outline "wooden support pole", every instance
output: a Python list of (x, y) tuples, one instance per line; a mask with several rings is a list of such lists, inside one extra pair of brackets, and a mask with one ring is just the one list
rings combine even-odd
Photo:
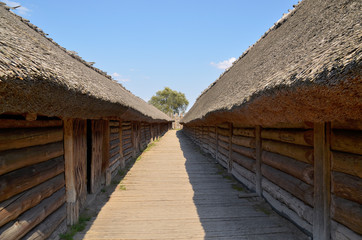
[(228, 172), (231, 173), (232, 169), (232, 142), (233, 128), (233, 124), (231, 123), (228, 124), (229, 128), (229, 135), (228, 144), (229, 142), (228, 148), (229, 152), (228, 157)]
[(109, 171), (109, 149), (110, 135), (110, 131), (109, 120), (103, 120), (104, 127), (103, 138), (103, 144), (102, 171), (105, 175), (105, 183), (107, 187), (111, 182), (111, 174)]
[(256, 126), (255, 129), (255, 133), (256, 141), (255, 139), (256, 149), (256, 162), (255, 166), (256, 176), (256, 182), (255, 180), (256, 185), (255, 190), (256, 188), (256, 193), (260, 196), (262, 196), (262, 192), (261, 181), (262, 177), (261, 170), (261, 158), (262, 152), (261, 133), (261, 126)]
[(325, 240), (330, 239), (330, 226), (331, 222), (330, 217), (330, 200), (331, 196), (330, 189), (330, 144), (330, 123), (315, 123), (314, 126), (314, 201), (313, 234), (313, 239)]

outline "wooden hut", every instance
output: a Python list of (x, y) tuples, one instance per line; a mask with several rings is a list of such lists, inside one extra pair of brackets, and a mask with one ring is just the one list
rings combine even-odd
[(41, 30), (24, 19), (8, 11), (4, 5), (0, 5), (0, 239), (35, 239), (56, 238), (55, 231), (77, 222), (80, 209), (84, 206), (88, 193), (97, 193), (103, 184), (109, 184), (112, 177), (121, 168), (147, 146), (149, 142), (166, 132), (170, 127), (171, 122), (169, 117), (131, 93), (100, 70), (93, 67), (75, 54), (61, 47), (46, 36)]
[(316, 239), (361, 239), (362, 229), (362, 101), (361, 61), (362, 53), (361, 1), (337, 0), (304, 0), (274, 25), (227, 70), (207, 89), (203, 92), (183, 119), (184, 130), (205, 152), (209, 153), (232, 174), (249, 188), (267, 200), (274, 208)]

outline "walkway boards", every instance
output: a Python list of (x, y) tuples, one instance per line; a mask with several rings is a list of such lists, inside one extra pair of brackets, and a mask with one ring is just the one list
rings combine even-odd
[(133, 167), (111, 195), (109, 200), (103, 207), (97, 217), (92, 219), (89, 226), (84, 232), (77, 234), (75, 239), (214, 239), (309, 239), (293, 225), (272, 211), (268, 205), (258, 198), (239, 198), (239, 194), (243, 194), (234, 180), (222, 175), (224, 171), (211, 159), (202, 155), (192, 142), (180, 132), (170, 131), (152, 148), (143, 154), (141, 160), (137, 161)]

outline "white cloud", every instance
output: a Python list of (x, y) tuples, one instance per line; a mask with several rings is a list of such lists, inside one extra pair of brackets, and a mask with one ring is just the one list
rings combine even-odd
[(130, 79), (122, 77), (122, 75), (118, 74), (120, 73), (115, 72), (112, 74), (111, 75), (116, 81), (121, 82), (129, 82), (130, 80)]
[(20, 6), (21, 5), (20, 3), (12, 1), (6, 0), (2, 0), (6, 5), (10, 7), (14, 7), (19, 6), (21, 7), (19, 7), (14, 10), (15, 13), (19, 15), (29, 15), (30, 10), (28, 8), (24, 7), (25, 6)]
[(237, 59), (233, 57), (231, 57), (231, 58), (217, 63), (211, 62), (210, 64), (215, 67), (219, 69), (220, 69), (224, 70), (229, 68), (233, 65), (231, 64)]

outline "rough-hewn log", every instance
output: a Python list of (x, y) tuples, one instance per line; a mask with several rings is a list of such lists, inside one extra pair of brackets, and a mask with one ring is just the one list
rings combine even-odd
[(119, 122), (117, 121), (109, 121), (109, 126), (112, 127), (118, 127), (119, 126)]
[(120, 150), (119, 146), (116, 146), (116, 147), (110, 150), (110, 155), (109, 155), (111, 159), (114, 155), (119, 154), (119, 150)]
[(111, 141), (114, 140), (119, 139), (119, 133), (117, 132), (118, 133), (114, 133), (110, 134), (109, 140)]
[(227, 159), (228, 157), (229, 151), (228, 150), (221, 147), (219, 147), (218, 151), (219, 149), (219, 153), (223, 154)]
[(116, 148), (115, 147), (119, 146), (120, 142), (120, 139), (116, 139), (111, 141), (110, 142), (110, 147), (109, 145), (110, 149)]
[(357, 203), (362, 204), (362, 180), (361, 178), (342, 173), (334, 172), (332, 172), (332, 179), (331, 183), (332, 187), (332, 191), (336, 196), (357, 202)]
[(261, 133), (262, 138), (267, 139), (290, 143), (300, 145), (309, 146), (313, 146), (313, 130), (308, 130), (288, 129), (263, 129)]
[(311, 206), (313, 206), (313, 186), (309, 185), (298, 179), (290, 175), (266, 165), (263, 164), (261, 167), (262, 173), (266, 178), (277, 185), (281, 187), (290, 193)]
[(66, 205), (64, 204), (60, 207), (53, 213), (49, 216), (41, 223), (30, 231), (29, 233), (25, 235), (24, 239), (31, 240), (43, 240), (48, 238), (58, 227), (64, 220), (66, 217)]
[(128, 154), (133, 152), (133, 148), (131, 147), (129, 148), (124, 150), (123, 155), (124, 153), (124, 156), (128, 155)]
[(231, 159), (236, 163), (237, 163), (247, 169), (253, 172), (255, 172), (255, 160), (247, 157), (236, 152), (233, 152), (231, 156)]
[(331, 200), (331, 217), (338, 222), (339, 222), (351, 229), (359, 234), (362, 234), (362, 208), (361, 204), (341, 198), (338, 197), (334, 195), (332, 195)]
[(125, 130), (123, 131), (123, 135), (131, 135), (131, 129), (129, 130)]
[(112, 159), (111, 157), (109, 161), (110, 163), (111, 166), (115, 161), (120, 160), (120, 155), (118, 151), (113, 157), (112, 155)]
[(44, 182), (37, 186), (32, 188), (29, 190), (16, 195), (9, 199), (5, 201), (0, 203), (0, 227), (12, 220), (16, 219), (20, 214), (33, 207), (43, 200), (51, 195), (56, 191), (63, 187), (65, 183), (64, 178), (64, 174), (61, 174), (49, 180)]
[(19, 239), (22, 237), (34, 227), (44, 220), (44, 219), (62, 205), (65, 201), (65, 189), (63, 188), (56, 192), (51, 196), (45, 199), (40, 203), (20, 216), (19, 217), (16, 222), (7, 224), (0, 229), (0, 240), (12, 240)]
[(222, 123), (217, 125), (218, 128), (227, 129), (229, 128), (229, 123)]
[(129, 143), (125, 144), (122, 146), (123, 150), (127, 150), (127, 149), (132, 147), (132, 143)]
[(362, 121), (360, 120), (347, 120), (349, 121), (342, 122), (336, 121), (331, 123), (332, 130), (333, 129), (337, 129), (354, 130), (362, 130)]
[(234, 128), (233, 131), (233, 135), (238, 135), (242, 136), (255, 138), (255, 129), (253, 128)]
[(110, 133), (117, 133), (118, 135), (119, 131), (119, 127), (111, 127), (110, 129)]
[(229, 141), (229, 137), (221, 136), (223, 135), (218, 135), (219, 142), (220, 141), (224, 141), (222, 142), (228, 143)]
[(251, 148), (255, 148), (255, 138), (240, 136), (232, 136), (232, 143), (238, 145)]
[(218, 134), (223, 136), (228, 137), (230, 136), (230, 132), (229, 129), (225, 129), (219, 128), (217, 130)]
[(232, 150), (239, 153), (244, 155), (253, 159), (256, 159), (256, 153), (255, 149), (253, 149), (245, 147), (240, 146), (233, 144), (232, 146)]
[(275, 168), (287, 173), (311, 185), (313, 185), (313, 181), (314, 175), (313, 167), (312, 165), (301, 162), (288, 157), (284, 156), (278, 154), (265, 151), (263, 151), (262, 155), (262, 159), (263, 163), (264, 163)]
[(239, 165), (235, 163), (233, 163), (233, 167), (231, 173), (240, 181), (250, 189), (253, 190), (255, 190), (255, 174), (246, 169)]
[(46, 144), (54, 142), (58, 142), (63, 140), (63, 132), (62, 128), (29, 128), (27, 129), (5, 129), (1, 130), (0, 137), (0, 151), (23, 148), (33, 146)]
[(226, 150), (229, 150), (229, 144), (222, 141), (219, 141), (219, 147), (221, 147)]
[(28, 121), (24, 120), (8, 119), (0, 119), (0, 129), (7, 128), (38, 128), (42, 127), (46, 128), (47, 127), (61, 127), (62, 125), (62, 121), (60, 120), (46, 120)]
[(331, 240), (348, 240), (361, 239), (361, 235), (355, 232), (341, 224), (333, 220), (331, 222)]
[(211, 138), (216, 139), (216, 133), (210, 132), (209, 135)]
[(109, 164), (109, 146), (110, 138), (109, 125), (109, 121), (103, 120), (103, 127), (104, 131), (103, 136), (103, 142), (102, 147), (103, 151), (102, 162), (102, 173), (105, 173), (108, 168)]
[(277, 153), (285, 156), (290, 157), (295, 159), (306, 163), (313, 164), (314, 158), (313, 148), (304, 146), (297, 145), (286, 143), (278, 142), (270, 140), (263, 140), (262, 143), (262, 148), (267, 151)]
[(123, 140), (122, 139), (122, 144), (125, 145), (129, 143), (133, 143), (132, 142), (131, 138)]
[(132, 138), (132, 135), (130, 134), (124, 134), (123, 132), (123, 140), (130, 139)]
[(331, 149), (334, 150), (351, 153), (358, 154), (362, 155), (362, 131), (344, 130), (334, 130), (332, 131), (331, 140)]
[(291, 129), (312, 129), (314, 125), (313, 122), (301, 122), (299, 123), (278, 123), (276, 124), (263, 126), (263, 127), (268, 128), (274, 128)]
[(346, 173), (352, 175), (357, 176), (362, 179), (362, 157), (361, 155), (345, 153), (341, 152), (332, 151), (331, 154), (331, 170)]
[(63, 155), (63, 142), (55, 142), (57, 143), (52, 143), (44, 145), (25, 148), (21, 149), (11, 150), (0, 152), (0, 175), (7, 173), (14, 170), (35, 164), (46, 161), (52, 158), (59, 157), (57, 156)]
[(6, 174), (0, 176), (0, 201), (7, 199), (17, 194), (33, 187), (59, 174), (64, 171), (64, 160), (62, 156), (34, 165), (19, 169)]
[(122, 129), (123, 131), (130, 130), (131, 130), (131, 127), (133, 126), (129, 125), (123, 125), (122, 123)]

